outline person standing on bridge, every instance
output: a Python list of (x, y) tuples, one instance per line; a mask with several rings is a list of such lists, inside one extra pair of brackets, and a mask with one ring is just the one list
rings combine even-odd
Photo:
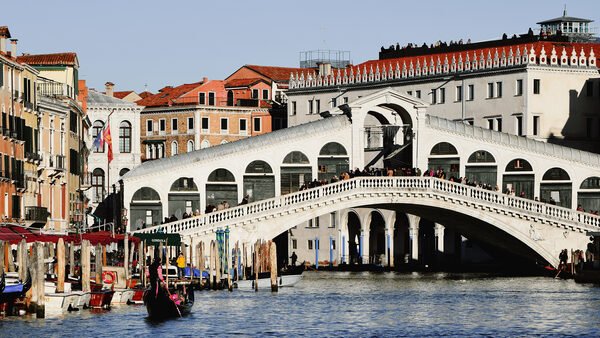
[(295, 253), (295, 250), (290, 257), (291, 258), (292, 266), (296, 266), (297, 256)]
[(182, 278), (184, 275), (184, 270), (186, 265), (185, 260), (183, 253), (180, 253), (176, 261), (177, 268), (178, 274), (178, 278)]

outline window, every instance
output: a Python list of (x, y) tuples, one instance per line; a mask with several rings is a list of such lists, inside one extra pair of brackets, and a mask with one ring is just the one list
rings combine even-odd
[(488, 129), (490, 130), (494, 130), (494, 121), (493, 119), (489, 119), (487, 120), (488, 124)]
[(533, 86), (533, 93), (536, 94), (540, 94), (541, 86), (540, 79), (534, 79)]
[(308, 250), (313, 250), (313, 240), (308, 240)]
[(259, 97), (259, 90), (257, 89), (252, 89), (252, 99), (258, 99)]
[(92, 189), (92, 200), (97, 203), (102, 201), (104, 198), (104, 179), (105, 175), (103, 170), (100, 168), (95, 168), (92, 173), (92, 183), (91, 181)]
[(440, 104), (444, 104), (445, 102), (445, 88), (440, 88), (439, 91), (440, 91), (439, 94), (440, 94), (439, 101)]
[(227, 134), (228, 132), (228, 118), (221, 118), (220, 121), (220, 128), (221, 134)]
[(594, 85), (593, 81), (587, 81), (586, 86), (586, 92), (588, 97), (594, 96), (593, 95), (593, 89)]
[(147, 120), (147, 134), (152, 134), (153, 128), (153, 120)]
[(467, 100), (469, 101), (473, 101), (474, 99), (475, 94), (474, 89), (474, 85), (470, 84), (472, 85), (468, 85), (468, 95)]
[(296, 101), (292, 101), (292, 104), (291, 115), (296, 115), (297, 113), (297, 105)]
[(488, 86), (488, 90), (487, 97), (488, 99), (493, 98), (494, 98), (494, 83), (488, 83), (487, 86)]
[(152, 225), (153, 224), (152, 211), (153, 210), (146, 210), (145, 224), (150, 225)]
[(171, 128), (172, 134), (177, 134), (178, 132), (178, 120), (177, 118), (173, 118), (172, 120), (171, 118)]
[(415, 91), (416, 97), (420, 99), (421, 97), (421, 90), (417, 90)]
[(192, 117), (188, 117), (187, 121), (187, 126), (188, 130), (194, 130), (194, 118)]
[(539, 136), (540, 120), (540, 116), (533, 116), (533, 128), (532, 132), (534, 136)]
[(207, 117), (202, 117), (201, 120), (201, 127), (202, 131), (207, 133), (209, 130), (209, 118)]
[(331, 248), (332, 250), (336, 250), (336, 241), (333, 239), (332, 238), (331, 244)]
[(313, 114), (313, 100), (308, 100), (308, 114)]
[(297, 250), (297, 239), (292, 239), (292, 249)]
[(502, 132), (502, 118), (496, 118), (496, 129), (498, 132)]
[(307, 225), (308, 228), (312, 228), (314, 226), (313, 221), (313, 219), (309, 219)]
[(132, 131), (131, 124), (127, 121), (123, 121), (120, 123), (119, 132), (119, 152), (122, 153), (131, 153), (131, 129)]
[[(104, 127), (104, 125), (102, 121), (97, 120), (93, 123), (92, 134), (95, 140), (102, 131)], [(98, 153), (103, 153), (104, 151), (104, 145), (100, 146), (99, 145), (94, 147), (93, 148), (93, 152)], [(5, 127), (5, 123), (4, 126), (2, 127)]]
[(431, 102), (432, 104), (436, 104), (437, 102), (437, 91), (436, 89), (432, 89), (431, 92)]
[(194, 141), (192, 140), (188, 140), (187, 145), (187, 152), (191, 152), (195, 150), (194, 147)]
[(201, 105), (205, 105), (206, 103), (206, 93), (202, 92), (200, 92), (199, 95), (199, 104)]
[(474, 119), (472, 118), (466, 118), (468, 119), (464, 119), (465, 124), (467, 124), (471, 126), (475, 125), (474, 124)]
[(177, 141), (173, 141), (171, 144), (171, 156), (177, 155), (178, 153), (178, 145)]
[(320, 227), (320, 218), (318, 217), (317, 216), (314, 220), (314, 227), (318, 227), (316, 228)]
[(262, 92), (262, 99), (264, 100), (268, 100), (269, 98), (269, 90), (267, 89), (263, 89)]
[(247, 120), (245, 119), (240, 119), (239, 126), (240, 124), (239, 130), (240, 128), (240, 134), (243, 135), (247, 135)]
[(165, 132), (166, 130), (166, 119), (160, 119), (159, 122), (159, 131), (161, 132)]
[(337, 98), (335, 97), (333, 97), (331, 103), (331, 108), (335, 108), (337, 105)]
[(253, 122), (253, 131), (256, 132), (261, 132), (261, 118), (259, 117), (254, 117)]
[(412, 96), (413, 95), (413, 91), (407, 91), (407, 95)]
[(501, 98), (502, 96), (502, 82), (496, 82), (496, 96), (497, 98)]
[(461, 102), (463, 98), (463, 89), (462, 85), (460, 86), (456, 86), (456, 94), (455, 101), (457, 102)]
[(319, 114), (320, 112), (320, 100), (315, 100), (316, 108), (316, 113)]
[(213, 92), (209, 92), (208, 99), (208, 105), (213, 106), (215, 105), (215, 93)]
[(523, 120), (522, 116), (516, 116), (516, 125), (517, 135), (519, 136), (523, 136)]
[(522, 96), (523, 92), (523, 81), (522, 79), (518, 79), (517, 81), (516, 79), (516, 88), (515, 95), (518, 96)]
[(336, 221), (336, 212), (332, 212), (331, 214), (330, 212), (330, 226), (331, 228), (335, 228), (337, 226)]
[(349, 101), (348, 97), (344, 97), (343, 100), (343, 101), (345, 104), (348, 103), (348, 99)]

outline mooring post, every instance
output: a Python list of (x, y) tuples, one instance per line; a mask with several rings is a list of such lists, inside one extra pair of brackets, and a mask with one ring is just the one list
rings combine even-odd
[(65, 266), (66, 262), (65, 255), (65, 246), (63, 237), (58, 239), (56, 250), (57, 248), (57, 284), (56, 293), (64, 293), (65, 271)]
[(257, 240), (255, 246), (254, 273), (254, 277), (255, 281), (254, 285), (255, 287), (255, 291), (258, 291), (258, 278), (259, 274), (260, 258), (260, 253), (259, 255), (260, 249), (260, 240)]
[(90, 245), (89, 240), (82, 240), (81, 245), (80, 261), (81, 267), (82, 291), (85, 292), (90, 292), (91, 290), (90, 284), (91, 276), (91, 270)]
[(36, 271), (35, 288), (37, 295), (36, 314), (36, 318), (45, 318), (45, 285), (44, 252), (44, 248), (43, 243), (36, 242), (34, 243), (35, 253), (35, 258), (36, 264), (33, 266)]
[(5, 269), (8, 265), (6, 259), (5, 241), (0, 241), (0, 276), (6, 272)]
[(103, 256), (102, 258), (103, 250), (103, 245), (99, 243), (96, 245), (95, 252), (95, 280), (97, 284), (101, 285), (102, 281), (101, 275), (102, 275), (102, 265)]
[(124, 260), (123, 264), (124, 268), (124, 278), (126, 283), (126, 287), (130, 286), (129, 285), (129, 280), (128, 282), (129, 276), (129, 244), (128, 235), (129, 234), (125, 233), (124, 238), (124, 255), (123, 260)]
[(270, 267), (271, 273), (270, 271), (271, 279), (271, 291), (273, 292), (277, 292), (278, 290), (277, 275), (277, 257), (276, 246), (275, 242), (271, 242), (269, 251), (270, 253)]
[(27, 247), (26, 240), (22, 239), (19, 244), (17, 248), (17, 258), (19, 277), (20, 280), (24, 281), (26, 277), (26, 269), (22, 268), (26, 265), (25, 261), (27, 260)]

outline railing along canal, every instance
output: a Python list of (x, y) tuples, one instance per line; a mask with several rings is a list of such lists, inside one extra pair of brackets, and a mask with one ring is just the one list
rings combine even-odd
[(359, 177), (264, 200), (234, 207), (228, 209), (151, 227), (135, 232), (153, 232), (162, 231), (168, 233), (173, 233), (207, 230), (212, 225), (217, 225), (227, 221), (234, 223), (242, 222), (245, 217), (259, 218), (267, 216), (276, 212), (282, 213), (291, 207), (304, 207), (320, 201), (325, 197), (342, 196), (362, 192), (375, 193), (388, 192), (392, 193), (405, 192), (417, 193), (422, 192), (442, 193), (446, 196), (453, 197), (460, 197), (466, 200), (478, 202), (484, 205), (494, 207), (503, 207), (509, 210), (529, 213), (534, 216), (547, 218), (559, 221), (575, 222), (585, 226), (600, 227), (600, 217), (595, 215), (577, 211), (562, 207), (487, 190), (436, 178), (407, 176), (389, 177)]

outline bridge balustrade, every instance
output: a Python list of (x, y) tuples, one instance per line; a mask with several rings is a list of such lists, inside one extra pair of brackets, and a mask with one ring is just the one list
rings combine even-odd
[(249, 218), (256, 219), (262, 217), (268, 217), (278, 210), (283, 213), (285, 208), (293, 206), (301, 207), (314, 204), (324, 198), (363, 192), (413, 192), (417, 191), (439, 193), (449, 197), (460, 197), (466, 200), (478, 202), (487, 206), (498, 207), (503, 207), (510, 210), (529, 213), (537, 217), (543, 216), (554, 220), (572, 223), (577, 223), (584, 226), (600, 227), (600, 217), (598, 216), (566, 208), (474, 187), (454, 182), (431, 177), (414, 177), (410, 176), (388, 177), (370, 177), (359, 177), (301, 191), (223, 210), (148, 228), (136, 232), (161, 232), (173, 233), (197, 231), (209, 231), (212, 226), (221, 225), (228, 221), (240, 222)]

